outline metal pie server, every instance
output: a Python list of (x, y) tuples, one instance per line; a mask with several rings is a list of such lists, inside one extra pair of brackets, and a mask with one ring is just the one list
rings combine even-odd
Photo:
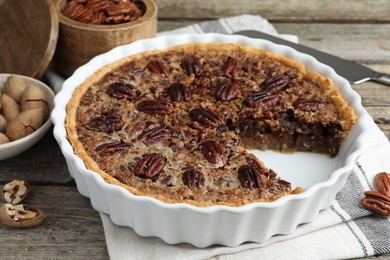
[(314, 57), (319, 61), (330, 66), (341, 76), (347, 79), (353, 84), (359, 84), (371, 80), (385, 85), (390, 86), (390, 75), (388, 74), (377, 72), (371, 69), (357, 63), (353, 61), (348, 60), (329, 54), (319, 51), (309, 47), (291, 42), (262, 32), (250, 30), (242, 31), (234, 33), (237, 34), (242, 35), (253, 38), (258, 38), (268, 40), (277, 44), (285, 45), (291, 47), (300, 52), (308, 54)]

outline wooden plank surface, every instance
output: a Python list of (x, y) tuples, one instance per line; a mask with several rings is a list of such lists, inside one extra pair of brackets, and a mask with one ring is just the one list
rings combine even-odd
[(243, 14), (258, 14), (272, 21), (281, 21), (285, 22), (298, 21), (308, 21), (335, 22), (339, 21), (346, 22), (365, 22), (369, 21), (382, 22), (386, 22), (390, 21), (390, 1), (386, 0), (343, 0), (345, 1), (331, 0), (322, 1), (314, 0), (294, 0), (286, 1), (264, 0), (218, 0), (199, 0), (195, 1), (181, 0), (155, 0), (159, 10), (159, 18), (171, 20), (180, 17), (184, 17), (194, 19), (206, 19), (233, 16)]
[[(260, 13), (276, 22), (272, 23), (280, 33), (289, 33), (298, 35), (301, 42), (309, 46), (350, 59), (360, 62), (378, 70), (390, 73), (390, 27), (388, 14), (390, 0), (378, 0), (371, 7), (372, 1), (317, 1), (311, 0), (298, 2), (306, 2), (305, 12), (294, 6), (299, 0), (287, 1), (256, 0), (232, 1), (213, 1), (155, 0), (159, 7), (159, 31), (172, 29), (207, 19), (244, 13)], [(78, 193), (73, 180), (69, 175), (65, 161), (50, 131), (40, 142), (27, 152), (14, 158), (0, 162), (0, 185), (17, 178), (28, 180), (34, 186), (28, 202), (40, 206), (48, 215), (47, 220), (40, 226), (28, 229), (13, 229), (0, 224), (0, 259), (108, 259), (103, 229), (99, 215), (91, 206), (90, 201)], [(371, 82), (352, 86), (362, 97), (362, 104), (390, 139), (390, 88)], [(332, 6), (340, 2), (344, 9), (343, 14)], [(344, 12), (348, 5), (352, 8), (351, 13)], [(311, 21), (325, 21), (328, 23), (315, 23)], [(369, 23), (365, 21), (379, 21), (382, 23)], [(348, 23), (337, 23), (333, 21), (348, 21)], [(386, 259), (385, 255), (374, 259)], [(306, 22), (297, 24), (297, 20)], [(332, 11), (324, 12), (325, 8)]]
[(30, 193), (26, 203), (37, 205), (47, 214), (47, 219), (40, 225), (36, 227), (24, 229), (7, 227), (3, 225), (0, 226), (0, 238), (1, 242), (0, 253), (0, 259), (107, 259), (107, 250), (104, 236), (104, 232), (99, 214), (90, 206), (89, 199), (81, 196), (78, 192), (74, 185), (68, 187), (54, 186), (46, 186), (32, 185)]
[(28, 150), (20, 155), (0, 162), (0, 185), (14, 179), (24, 179), (30, 182), (30, 184), (57, 185), (66, 185), (74, 182), (69, 174), (65, 160), (53, 136), (51, 128), (48, 132), (33, 148)]
[[(298, 35), (300, 43), (343, 58), (353, 60), (365, 64), (382, 65), (389, 65), (390, 61), (390, 24), (368, 24), (352, 23), (348, 24), (334, 23), (329, 24), (325, 23), (273, 23), (273, 25), (279, 33)], [(159, 31), (163, 31), (170, 30), (193, 24), (195, 21), (187, 20), (169, 21), (166, 22), (160, 21), (158, 27)]]

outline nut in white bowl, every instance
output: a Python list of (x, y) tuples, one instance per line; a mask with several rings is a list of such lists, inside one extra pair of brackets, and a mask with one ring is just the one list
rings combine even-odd
[[(368, 115), (361, 105), (359, 95), (353, 91), (348, 82), (339, 76), (329, 67), (320, 63), (312, 57), (298, 52), (288, 47), (274, 44), (265, 40), (253, 39), (238, 35), (204, 34), (200, 35), (188, 34), (189, 35), (166, 36), (143, 40), (116, 48), (111, 51), (96, 57), (76, 71), (70, 78), (65, 81), (62, 89), (55, 99), (55, 107), (51, 116), (54, 124), (54, 135), (68, 164), (70, 173), (75, 179), (80, 193), (90, 198), (93, 207), (98, 211), (109, 214), (115, 224), (131, 227), (141, 236), (156, 236), (169, 243), (189, 243), (199, 247), (205, 247), (215, 244), (230, 246), (236, 246), (247, 241), (263, 242), (277, 234), (287, 234), (293, 232), (299, 224), (313, 221), (320, 211), (330, 206), (338, 191), (342, 189), (355, 161), (363, 148), (363, 139), (367, 130), (364, 123)], [(293, 185), (305, 188), (304, 193), (285, 196), (272, 202), (260, 202), (238, 207), (220, 206), (198, 207), (183, 203), (169, 204), (147, 196), (136, 196), (121, 187), (107, 183), (96, 173), (86, 168), (85, 164), (74, 152), (67, 138), (64, 124), (66, 116), (66, 108), (74, 90), (90, 76), (105, 65), (134, 54), (155, 49), (165, 49), (173, 46), (195, 42), (236, 43), (265, 49), (302, 62), (308, 70), (317, 71), (331, 79), (354, 110), (358, 118), (356, 124), (342, 145), (339, 154), (332, 159), (324, 155), (308, 153), (281, 154), (268, 151), (254, 151), (266, 165), (277, 170), (282, 179), (290, 180)]]
[[(17, 140), (11, 140), (14, 138), (18, 138), (21, 136), (16, 136), (11, 128), (10, 130), (8, 126), (12, 120), (9, 120), (9, 122), (4, 123), (1, 117), (1, 123), (0, 127), (2, 131), (0, 135), (0, 160), (4, 160), (15, 156), (25, 151), (30, 148), (42, 138), (48, 130), (52, 124), (50, 116), (44, 116), (45, 113), (48, 114), (51, 112), (54, 106), (53, 102), (54, 98), (54, 93), (52, 89), (42, 82), (33, 78), (28, 77), (20, 75), (10, 74), (0, 74), (0, 92), (4, 92), (3, 87), (4, 89), (5, 82), (11, 77), (16, 77), (22, 79), (30, 85), (38, 89), (44, 94), (45, 98), (46, 108), (50, 112), (43, 112), (42, 117), (43, 121), (39, 123), (37, 129), (33, 129), (27, 133), (29, 134)], [(5, 141), (6, 136), (10, 142), (2, 143), (1, 140)], [(6, 134), (7, 130), (12, 137), (7, 137)], [(2, 104), (1, 111), (4, 111), (4, 104)], [(19, 111), (19, 115), (24, 112)], [(27, 115), (22, 116), (24, 119)], [(40, 109), (36, 107), (37, 111)], [(27, 113), (31, 115), (31, 112)], [(4, 127), (5, 123), (7, 126)]]

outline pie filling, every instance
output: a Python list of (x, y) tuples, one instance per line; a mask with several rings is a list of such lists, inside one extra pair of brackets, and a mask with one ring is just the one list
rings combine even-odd
[(341, 143), (348, 134), (356, 119), (353, 110), (342, 97), (332, 81), (314, 72), (307, 72), (301, 63), (260, 49), (232, 44), (207, 43), (182, 45), (168, 49), (142, 53), (128, 57), (102, 68), (76, 89), (67, 108), (66, 126), (69, 139), (77, 155), (82, 158), (87, 167), (99, 173), (107, 182), (122, 186), (134, 194), (151, 196), (168, 203), (184, 202), (199, 206), (222, 205), (238, 206), (257, 201), (272, 201), (287, 194), (303, 192), (300, 187), (292, 188), (288, 181), (280, 179), (272, 169), (268, 169), (257, 157), (248, 152), (245, 148), (270, 149), (286, 152), (302, 151), (323, 153), (333, 157), (337, 155)]

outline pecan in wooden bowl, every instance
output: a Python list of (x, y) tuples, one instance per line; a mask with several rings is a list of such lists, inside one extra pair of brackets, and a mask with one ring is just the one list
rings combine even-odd
[(273, 235), (292, 233), (299, 224), (314, 220), (319, 211), (328, 207), (344, 184), (362, 147), (367, 113), (360, 104), (360, 97), (352, 89), (347, 81), (336, 74), (333, 70), (307, 55), (299, 53), (288, 47), (246, 37), (215, 34), (189, 35), (167, 36), (134, 42), (98, 56), (76, 71), (74, 75), (65, 81), (62, 89), (55, 99), (55, 108), (52, 114), (54, 125), (54, 135), (60, 146), (81, 194), (89, 197), (95, 210), (109, 214), (115, 224), (132, 227), (141, 236), (156, 236), (169, 243), (190, 243), (198, 247), (205, 247), (215, 244), (235, 246), (248, 241), (264, 242)]
[(153, 0), (127, 0), (123, 1), (103, 0), (59, 0), (56, 7), (60, 23), (60, 29), (57, 48), (54, 56), (55, 66), (60, 72), (66, 76), (70, 76), (77, 68), (86, 63), (92, 58), (99, 54), (106, 52), (117, 46), (130, 43), (140, 39), (155, 37), (157, 29), (157, 7)]

